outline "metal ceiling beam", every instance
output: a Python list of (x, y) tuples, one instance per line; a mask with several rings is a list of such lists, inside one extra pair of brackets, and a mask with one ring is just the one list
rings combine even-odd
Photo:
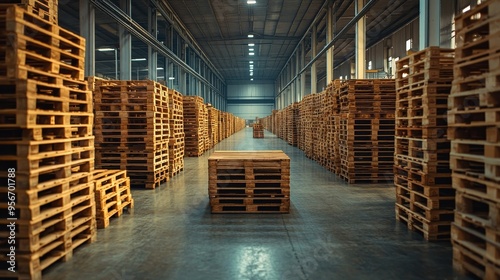
[[(150, 3), (159, 11), (161, 15), (171, 23), (178, 32), (181, 37), (195, 47), (194, 50), (198, 56), (202, 57), (205, 62), (210, 68), (218, 77), (223, 83), (225, 86), (225, 82), (224, 78), (218, 70), (208, 58), (197, 43), (195, 39), (191, 35), (188, 30), (184, 25), (181, 20), (164, 0), (150, 0)], [(168, 12), (165, 10), (168, 9)]]
[(320, 50), (314, 58), (303, 67), (295, 77), (291, 79), (287, 85), (285, 85), (277, 95), (278, 96), (288, 87), (290, 86), (292, 82), (300, 76), (304, 72), (317, 60), (330, 48), (359, 21), (359, 19), (363, 17), (379, 0), (371, 0), (367, 3), (366, 3), (362, 10), (351, 19), (342, 30), (340, 30), (334, 38), (324, 48)]
[(224, 97), (222, 92), (188, 65), (163, 44), (141, 26), (134, 21), (114, 4), (108, 0), (90, 0), (93, 4), (96, 7), (114, 19), (132, 34), (147, 44), (150, 45), (160, 53), (171, 60), (182, 68), (187, 72), (191, 74), (212, 88), (220, 95)]
[(298, 51), (301, 44), (308, 36), (309, 32), (311, 32), (312, 27), (317, 24), (318, 21), (322, 19), (322, 13), (327, 6), (331, 1), (330, 0), (326, 0), (323, 4), (323, 5), (319, 10), (318, 14), (315, 17), (313, 21), (305, 32), (295, 48), (292, 52), (290, 56), (283, 66), (281, 70), (278, 75), (279, 76), (284, 72), (287, 66), (290, 62), (292, 58), (294, 53)]

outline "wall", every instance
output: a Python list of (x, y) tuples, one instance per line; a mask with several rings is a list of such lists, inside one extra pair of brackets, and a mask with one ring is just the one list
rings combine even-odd
[[(383, 39), (367, 49), (366, 60), (367, 69), (370, 60), (372, 63), (372, 69), (379, 69), (378, 78), (384, 78), (395, 74), (395, 63), (389, 63), (389, 57), (396, 58), (401, 58), (406, 56), (406, 41), (411, 38), (413, 40), (412, 47), (412, 51), (417, 51), (419, 44), (419, 19), (417, 18), (388, 37)], [(441, 18), (440, 46), (444, 48), (455, 48), (454, 33), (454, 26), (453, 22), (456, 14), (461, 13), (462, 9), (469, 5), (475, 5), (475, 1), (471, 0), (441, 0)], [(351, 77), (350, 62), (351, 61), (347, 60), (335, 68), (334, 75), (336, 79), (340, 77)], [(367, 78), (377, 78), (372, 74), (367, 74)], [(393, 69), (390, 69), (391, 65)]]
[(254, 84), (228, 84), (227, 89), (227, 105), (226, 110), (236, 116), (249, 120), (253, 120), (257, 117), (261, 118), (270, 115), (274, 107), (274, 103), (275, 87), (273, 82), (268, 83)]

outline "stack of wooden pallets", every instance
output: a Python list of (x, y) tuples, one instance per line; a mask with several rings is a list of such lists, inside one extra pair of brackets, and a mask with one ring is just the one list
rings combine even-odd
[(451, 185), (451, 174), (449, 166), (450, 142), (446, 139), (447, 115), (447, 100), (451, 90), (451, 83), (452, 79), (448, 73), (453, 71), (453, 50), (436, 47), (430, 47), (397, 61), (397, 99), (395, 153), (394, 164), (394, 181), (396, 188), (396, 218), (407, 225), (409, 229), (422, 233), (427, 240), (441, 240), (450, 238), (451, 225), (455, 203), (454, 191)]
[(93, 178), (95, 186), (96, 213), (97, 227), (100, 228), (106, 228), (109, 224), (111, 218), (122, 216), (124, 209), (132, 209), (134, 205), (131, 193), (130, 186), (130, 179), (124, 170), (111, 170), (97, 169), (93, 171)]
[(287, 119), (287, 143), (293, 146), (297, 146), (297, 133), (298, 111), (298, 103), (296, 102), (287, 107), (286, 109)]
[(209, 185), (208, 190), (211, 209), (212, 213), (288, 213), (290, 206), (290, 160), (288, 156), (281, 151), (216, 151), (208, 158), (209, 170)]
[(316, 96), (316, 115), (315, 119), (317, 120), (316, 124), (317, 124), (315, 132), (315, 142), (314, 159), (321, 165), (326, 167), (329, 156), (329, 151), (327, 139), (328, 117), (330, 108), (327, 103), (328, 101), (328, 92), (326, 89)]
[(190, 157), (194, 156), (196, 157), (200, 156), (204, 153), (205, 149), (205, 128), (206, 120), (203, 118), (205, 117), (204, 110), (205, 105), (202, 97), (198, 96), (183, 96), (184, 121), (185, 141), (185, 155)]
[(209, 117), (208, 108), (206, 104), (203, 104), (202, 109), (202, 137), (204, 145), (204, 151), (210, 150), (212, 148), (210, 140), (209, 129)]
[[(20, 6), (12, 5), (0, 5), (0, 109), (0, 178), (3, 183), (0, 194), (3, 198), (0, 203), (0, 210), (3, 218), (0, 222), (1, 230), (0, 260), (3, 264), (0, 278), (29, 279), (41, 279), (44, 270), (58, 260), (68, 261), (76, 248), (83, 244), (94, 241), (96, 236), (95, 203), (92, 176), (94, 165), (94, 138), (92, 134), (92, 95), (84, 78), (84, 64), (85, 40), (51, 22), (30, 13)], [(9, 237), (15, 236), (15, 243), (9, 242)], [(14, 266), (8, 262), (15, 258)]]
[(263, 125), (259, 122), (253, 124), (253, 138), (264, 138), (264, 136)]
[(396, 97), (394, 80), (365, 79), (367, 80), (349, 80), (341, 85), (339, 97), (340, 103), (341, 122), (339, 147), (341, 159), (341, 176), (350, 183), (383, 182), (392, 179), (392, 175), (394, 155), (394, 121), (395, 101)]
[(168, 89), (169, 115), (169, 128), (170, 134), (168, 147), (169, 157), (169, 177), (171, 178), (177, 174), (184, 169), (185, 140), (184, 126), (183, 105), (183, 98), (182, 94), (172, 89)]
[(209, 118), (208, 125), (208, 131), (210, 143), (210, 148), (213, 148), (219, 141), (219, 135), (218, 131), (219, 127), (218, 123), (219, 115), (220, 111), (213, 107), (213, 106), (209, 104), (207, 105), (208, 111), (208, 120)]
[(153, 189), (169, 179), (169, 155), (168, 148), (170, 136), (169, 123), (169, 105), (167, 88), (159, 83), (152, 81), (140, 81), (100, 80), (96, 83), (96, 88), (94, 92), (95, 100), (95, 121), (94, 132), (96, 136), (96, 164), (99, 169), (112, 169), (127, 170), (132, 186), (140, 186)]
[(297, 126), (298, 142), (297, 147), (301, 150), (305, 151), (305, 145), (306, 115), (306, 109), (305, 102), (306, 101), (302, 100), (298, 103), (298, 115)]
[(219, 114), (218, 126), (219, 130), (218, 128), (219, 141), (221, 141), (225, 139), (225, 135), (224, 133), (226, 125), (225, 121), (226, 113), (226, 112), (221, 111)]
[(303, 130), (304, 136), (304, 150), (306, 157), (311, 158), (313, 157), (313, 152), (314, 142), (313, 135), (315, 128), (313, 128), (313, 116), (315, 103), (315, 99), (317, 94), (309, 94), (304, 97), (302, 101), (304, 106), (303, 107), (303, 111), (301, 111), (301, 117), (303, 118), (302, 123)]
[(340, 153), (339, 149), (340, 119), (340, 110), (339, 97), (341, 80), (333, 80), (329, 85), (327, 89), (327, 97), (325, 102), (325, 106), (327, 106), (326, 114), (327, 122), (327, 130), (326, 141), (328, 144), (328, 158), (326, 164), (326, 168), (332, 172), (340, 175)]
[(235, 116), (235, 130), (234, 134), (235, 133), (245, 128), (246, 126), (246, 120), (242, 118), (238, 117)]
[(499, 80), (500, 42), (498, 35), (500, 31), (500, 2), (491, 0), (478, 5), (455, 19), (457, 47), (455, 51), (455, 67), (452, 93), (449, 97), (448, 125), (449, 124), (448, 136), (451, 142), (450, 166), (452, 170), (453, 186), (456, 190), (456, 203), (455, 220), (452, 226), (453, 261), (456, 269), (483, 279), (500, 279), (500, 222), (499, 218), (500, 206), (500, 102), (499, 94), (500, 88)]

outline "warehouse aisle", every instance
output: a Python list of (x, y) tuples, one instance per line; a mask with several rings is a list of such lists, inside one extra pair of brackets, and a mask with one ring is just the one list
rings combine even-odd
[(155, 190), (134, 189), (135, 208), (134, 212), (112, 220), (109, 227), (98, 231), (98, 241), (80, 248), (68, 263), (60, 263), (49, 269), (44, 279), (251, 279), (464, 279), (452, 271), (452, 249), (449, 242), (429, 243), (416, 233), (408, 231), (404, 225), (395, 221), (394, 204), (395, 195), (392, 184), (350, 186), (306, 157), (299, 149), (293, 147), (266, 131), (264, 139), (252, 139), (252, 128), (247, 128), (218, 144), (214, 150), (251, 150), (276, 149), (283, 150), (291, 159), (291, 214), (210, 214), (207, 191), (208, 181), (208, 170), (207, 159), (212, 151), (198, 158), (186, 158), (184, 171), (163, 186)]

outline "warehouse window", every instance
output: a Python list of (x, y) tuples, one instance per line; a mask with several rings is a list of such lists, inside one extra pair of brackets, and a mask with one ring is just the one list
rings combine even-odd
[(412, 43), (413, 43), (411, 38), (407, 40), (406, 43), (406, 51), (408, 51), (412, 49)]

